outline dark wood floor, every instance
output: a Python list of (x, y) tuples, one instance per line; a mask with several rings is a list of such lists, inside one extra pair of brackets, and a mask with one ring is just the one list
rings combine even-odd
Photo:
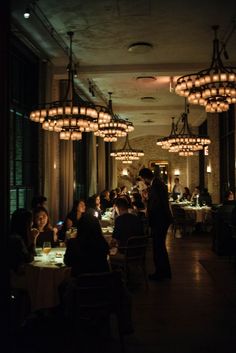
[[(125, 353), (236, 353), (236, 269), (231, 258), (217, 256), (211, 249), (212, 242), (210, 234), (195, 234), (181, 238), (176, 238), (170, 233), (168, 237), (168, 249), (172, 270), (173, 278), (164, 282), (149, 282), (149, 290), (145, 289), (143, 279), (138, 273), (134, 274), (135, 279), (131, 285), (133, 305), (134, 334), (125, 337)], [(65, 329), (62, 322), (60, 332), (56, 331), (50, 347), (46, 345), (42, 351), (35, 349), (42, 338), (38, 331), (33, 346), (35, 352), (46, 353), (52, 352), (63, 353), (74, 353), (85, 352), (75, 338), (73, 342), (68, 338), (65, 345), (61, 345), (59, 340), (63, 340)], [(86, 350), (86, 353), (114, 353), (121, 352), (119, 341), (116, 334), (116, 326), (112, 325), (114, 329), (113, 339), (106, 344), (104, 349)], [(152, 256), (152, 245), (150, 240), (147, 255), (147, 265), (148, 273), (153, 273)], [(32, 345), (28, 351), (24, 348), (22, 352), (32, 352)], [(49, 327), (48, 332), (50, 337), (52, 331)], [(16, 345), (16, 353), (21, 352)]]
[[(168, 238), (168, 248), (173, 276), (172, 280), (164, 282), (150, 282), (149, 292), (141, 288), (133, 292), (133, 299), (134, 303), (133, 312), (135, 331), (133, 335), (126, 338), (126, 351), (140, 353), (210, 353), (236, 353), (236, 272), (232, 260), (227, 257), (220, 257), (211, 250), (211, 234), (194, 234), (188, 237), (176, 239), (169, 233)], [(151, 241), (150, 242), (147, 265), (149, 273), (153, 271)]]

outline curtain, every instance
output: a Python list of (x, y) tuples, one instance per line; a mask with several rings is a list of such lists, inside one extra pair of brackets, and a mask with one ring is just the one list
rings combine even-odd
[(55, 225), (55, 224), (59, 218), (59, 206), (58, 208), (59, 202), (59, 134), (57, 133), (45, 131), (44, 134), (44, 168), (45, 172), (44, 185), (44, 194), (47, 198), (47, 205), (49, 213), (50, 219), (51, 224)]
[(72, 207), (73, 203), (74, 187), (74, 179), (73, 156), (73, 141), (61, 141), (60, 144), (60, 216), (62, 220), (66, 217), (66, 215)]
[(98, 138), (98, 192), (102, 192), (106, 187), (106, 172), (105, 155), (105, 143), (103, 139), (102, 138)]
[(96, 137), (91, 133), (89, 133), (88, 140), (88, 145), (89, 143), (88, 150), (88, 157), (87, 155), (88, 161), (88, 168), (87, 172), (88, 184), (88, 196), (92, 196), (93, 194), (97, 193), (97, 156)]

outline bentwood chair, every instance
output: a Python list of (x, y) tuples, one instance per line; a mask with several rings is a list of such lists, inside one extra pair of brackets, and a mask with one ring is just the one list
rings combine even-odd
[(139, 269), (142, 271), (143, 275), (145, 281), (146, 289), (148, 289), (148, 282), (146, 268), (146, 253), (149, 237), (147, 236), (135, 236), (128, 238), (126, 246), (118, 248), (121, 253), (117, 262), (115, 265), (122, 269), (125, 275), (125, 279), (127, 283), (129, 282), (132, 274), (132, 268)]
[[(90, 351), (102, 353), (104, 350), (104, 346), (106, 339), (110, 336), (111, 322), (116, 323), (120, 344), (120, 349), (123, 353), (125, 349), (122, 324), (122, 320), (120, 316), (121, 311), (121, 289), (120, 285), (121, 281), (121, 274), (118, 272), (105, 272), (103, 273), (90, 273), (82, 274), (71, 280), (70, 287), (70, 292), (66, 306), (66, 316), (75, 333), (79, 335), (78, 345), (79, 344), (83, 345), (83, 350), (90, 353)], [(112, 322), (112, 316), (114, 320)]]
[(195, 224), (194, 220), (187, 217), (186, 213), (184, 209), (177, 205), (178, 206), (172, 206), (172, 211), (173, 219), (172, 228), (173, 234), (175, 237), (178, 229), (181, 234), (185, 235), (191, 232)]

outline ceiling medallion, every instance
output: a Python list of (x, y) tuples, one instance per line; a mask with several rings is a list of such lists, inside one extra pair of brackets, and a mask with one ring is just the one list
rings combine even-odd
[(153, 76), (139, 76), (135, 78), (137, 79), (135, 80), (147, 83), (151, 83), (157, 80), (157, 78)]
[(151, 43), (145, 42), (135, 42), (137, 43), (133, 43), (128, 47), (128, 51), (135, 54), (143, 54), (148, 52), (152, 50), (153, 49), (153, 45)]
[(145, 96), (140, 98), (142, 101), (151, 102), (155, 101), (157, 99), (155, 97), (151, 96)]

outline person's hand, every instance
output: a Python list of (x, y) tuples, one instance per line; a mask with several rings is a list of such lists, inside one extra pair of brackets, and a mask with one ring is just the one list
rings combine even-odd
[(58, 234), (58, 229), (55, 227), (53, 227), (53, 238), (54, 242), (57, 242), (58, 240), (58, 235), (57, 232)]
[(148, 198), (148, 191), (149, 190), (145, 189), (143, 191), (142, 189), (142, 194), (141, 195), (144, 200), (147, 200)]
[(36, 244), (36, 241), (39, 234), (40, 233), (38, 229), (36, 228), (31, 228), (29, 235), (29, 245), (34, 244)]

